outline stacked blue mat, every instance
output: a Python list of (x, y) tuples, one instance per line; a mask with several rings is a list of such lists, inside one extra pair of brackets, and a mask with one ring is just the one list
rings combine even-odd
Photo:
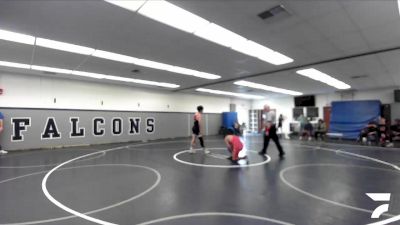
[(339, 133), (343, 134), (343, 139), (357, 139), (360, 132), (370, 121), (374, 120), (376, 121), (380, 115), (381, 109), (381, 102), (378, 100), (366, 100), (362, 101), (336, 101), (332, 102), (331, 115), (329, 130), (330, 133)]

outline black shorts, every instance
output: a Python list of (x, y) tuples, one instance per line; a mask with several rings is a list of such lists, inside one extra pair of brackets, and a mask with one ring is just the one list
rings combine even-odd
[(196, 125), (192, 127), (192, 130), (193, 134), (198, 135), (200, 134), (200, 130), (198, 126), (196, 126)]

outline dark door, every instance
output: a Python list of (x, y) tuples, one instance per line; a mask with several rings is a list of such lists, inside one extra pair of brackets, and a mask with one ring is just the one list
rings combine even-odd
[(327, 129), (328, 131), (329, 129), (330, 120), (331, 114), (331, 108), (330, 106), (326, 106), (324, 107), (323, 108), (323, 119), (326, 125)]

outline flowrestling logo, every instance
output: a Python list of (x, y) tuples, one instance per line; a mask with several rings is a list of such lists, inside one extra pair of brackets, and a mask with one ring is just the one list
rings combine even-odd
[[(373, 200), (373, 201), (380, 202), (389, 202), (391, 194), (389, 193), (367, 193), (365, 194)], [(383, 204), (378, 206), (373, 212), (371, 216), (371, 218), (378, 219), (376, 218), (380, 218), (381, 215), (389, 211), (389, 203), (385, 204)]]
[[(90, 134), (88, 134), (87, 129), (89, 127), (83, 127), (79, 125), (80, 119), (79, 117), (70, 117), (68, 121), (61, 121), (60, 124), (69, 124), (69, 133), (68, 131), (69, 138), (83, 138), (88, 135), (91, 135), (95, 137), (99, 137), (103, 136), (108, 132), (113, 136), (119, 136), (123, 134), (133, 135), (137, 135), (141, 133), (142, 122), (144, 123), (144, 129), (146, 133), (150, 134), (155, 132), (155, 117), (147, 117), (142, 121), (141, 117), (131, 117), (127, 118), (127, 121), (120, 117), (113, 117), (108, 121), (103, 117), (94, 117), (91, 121)], [(31, 117), (12, 117), (11, 120), (12, 131), (11, 140), (13, 142), (19, 142), (24, 141), (24, 133), (29, 132), (33, 122)], [(55, 117), (47, 117), (42, 127), (40, 134), (40, 139), (44, 140), (49, 139), (60, 139), (64, 134), (60, 131), (58, 122)], [(128, 125), (128, 127), (124, 127), (124, 120)]]

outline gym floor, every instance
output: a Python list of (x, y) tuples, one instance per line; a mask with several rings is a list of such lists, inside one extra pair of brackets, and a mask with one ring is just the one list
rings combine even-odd
[[(241, 160), (238, 166), (225, 159), (228, 155), (221, 137), (214, 136), (206, 138), (206, 144), (211, 152), (208, 156), (199, 150), (194, 155), (187, 152), (190, 140), (186, 138), (134, 143), (26, 151), (0, 156), (0, 224), (116, 224), (197, 224), (250, 224), (254, 225), (263, 224), (336, 224), (340, 225), (367, 224), (385, 220), (400, 214), (400, 168), (400, 149), (315, 142), (281, 140), (287, 156), (280, 160), (275, 144), (271, 141), (266, 158), (257, 154), (262, 145), (262, 136), (250, 136), (245, 138), (248, 160)], [(392, 193), (389, 202), (376, 202), (369, 198), (365, 193)], [(372, 212), (380, 205), (389, 203), (389, 211), (376, 219), (371, 219)], [(390, 224), (400, 224), (399, 220)]]

